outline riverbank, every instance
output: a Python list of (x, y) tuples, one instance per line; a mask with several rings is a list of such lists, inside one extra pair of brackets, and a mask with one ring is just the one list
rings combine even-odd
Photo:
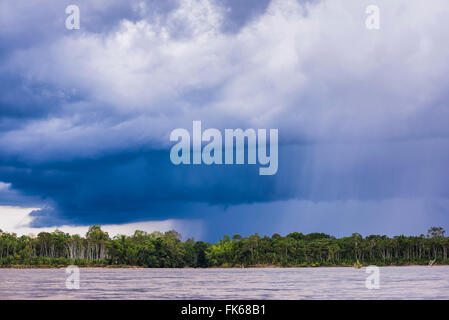
[[(356, 265), (345, 264), (339, 265), (305, 265), (287, 266), (283, 266), (272, 264), (257, 264), (259, 265), (247, 266), (222, 266), (200, 267), (194, 267), (170, 268), (164, 267), (160, 268), (154, 267), (137, 266), (129, 265), (76, 265), (80, 268), (113, 269), (205, 269), (276, 269), (282, 269), (305, 268), (352, 268), (356, 269), (366, 267), (370, 265), (377, 265), (375, 264), (362, 264), (358, 266)], [(0, 269), (58, 269), (67, 267), (71, 264), (66, 265), (20, 265), (0, 266)], [(382, 264), (376, 266), (383, 267), (403, 267), (426, 266), (432, 267), (437, 266), (448, 266), (449, 264), (434, 264), (430, 266), (426, 263), (408, 263), (406, 264)]]

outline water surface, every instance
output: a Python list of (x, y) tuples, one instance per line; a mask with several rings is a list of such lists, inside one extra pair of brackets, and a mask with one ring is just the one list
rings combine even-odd
[(411, 267), (380, 267), (380, 289), (370, 290), (366, 288), (365, 281), (368, 276), (364, 267), (360, 269), (339, 267), (331, 268), (287, 268), (209, 269), (128, 269), (80, 268), (80, 290), (71, 290), (66, 288), (66, 280), (69, 275), (62, 269), (0, 269), (0, 299), (449, 299), (449, 266), (415, 266)]

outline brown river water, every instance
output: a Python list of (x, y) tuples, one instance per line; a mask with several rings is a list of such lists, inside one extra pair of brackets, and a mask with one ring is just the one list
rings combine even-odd
[(133, 269), (79, 268), (79, 289), (68, 289), (65, 282), (69, 276), (65, 269), (0, 269), (0, 299), (179, 299), (449, 299), (449, 266), (409, 266), (407, 267), (381, 267), (379, 274), (379, 289), (367, 289), (365, 282), (370, 275), (366, 272), (366, 268), (359, 269), (342, 267), (324, 268), (259, 268), (237, 269)]

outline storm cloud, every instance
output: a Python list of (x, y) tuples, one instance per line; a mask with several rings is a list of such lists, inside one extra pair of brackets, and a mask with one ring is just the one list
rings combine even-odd
[[(240, 223), (235, 212), (247, 223), (258, 213), (268, 222), (273, 217), (281, 218), (285, 207), (285, 219), (303, 225), (305, 220), (291, 218), (293, 206), (276, 204), (297, 203), (298, 216), (317, 210), (317, 218), (332, 204), (344, 223), (357, 228), (362, 222), (341, 212), (353, 208), (375, 214), (377, 207), (385, 218), (392, 210), (391, 203), (404, 203), (404, 211), (414, 201), (434, 199), (446, 204), (449, 196), (449, 110), (448, 106), (449, 86), (449, 22), (445, 18), (449, 12), (449, 2), (436, 0), (431, 5), (419, 0), (376, 1), (381, 10), (381, 29), (368, 31), (365, 27), (367, 1), (297, 1), (293, 0), (245, 1), (78, 1), (81, 13), (81, 30), (65, 30), (65, 8), (70, 1), (28, 1), (0, 2), (0, 182), (0, 205), (18, 204), (43, 208), (32, 213), (32, 226), (48, 226), (58, 224), (123, 223), (177, 218), (205, 220), (214, 231), (227, 214), (235, 227)], [(193, 120), (201, 120), (205, 128), (279, 128), (279, 168), (276, 176), (258, 176), (258, 166), (174, 166), (169, 159), (170, 133), (175, 128), (191, 128)], [(443, 209), (422, 205), (419, 214), (440, 218), (431, 221), (448, 225), (449, 213)], [(395, 222), (394, 232), (403, 232), (400, 223)], [(323, 221), (321, 227), (326, 230), (329, 222)], [(316, 203), (305, 210), (304, 203)]]

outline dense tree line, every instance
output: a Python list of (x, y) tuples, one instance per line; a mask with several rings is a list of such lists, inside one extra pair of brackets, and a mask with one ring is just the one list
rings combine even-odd
[(37, 235), (21, 236), (11, 233), (0, 231), (0, 266), (62, 266), (72, 264), (84, 266), (135, 266), (176, 268), (185, 267), (211, 267), (218, 266), (233, 267), (274, 265), (279, 266), (327, 266), (363, 264), (388, 265), (427, 264), (431, 261), (438, 264), (448, 264), (449, 237), (444, 237), (444, 229), (435, 227), (431, 228), (425, 236), (398, 236), (391, 238), (379, 235), (371, 235), (364, 238), (356, 232), (349, 237), (338, 238), (322, 233), (311, 233), (306, 235), (295, 232), (283, 237), (278, 234), (262, 237), (257, 234), (246, 237), (235, 235), (231, 238), (227, 236), (215, 244), (189, 239), (182, 241), (180, 234), (175, 231), (149, 233), (137, 230), (132, 236), (119, 235), (112, 238), (97, 225), (90, 227), (85, 236), (73, 235), (57, 230), (51, 233), (42, 232)]

